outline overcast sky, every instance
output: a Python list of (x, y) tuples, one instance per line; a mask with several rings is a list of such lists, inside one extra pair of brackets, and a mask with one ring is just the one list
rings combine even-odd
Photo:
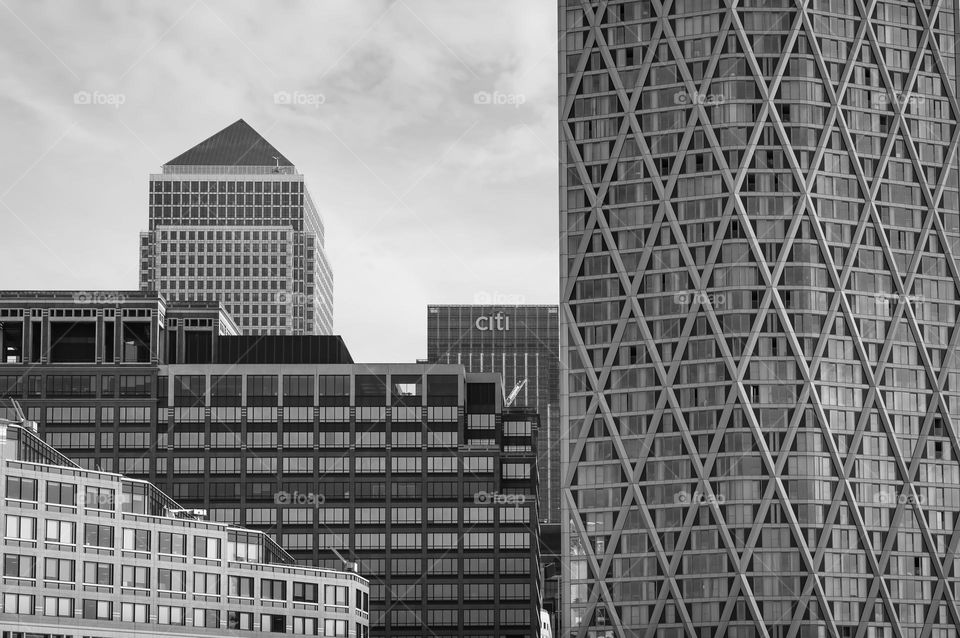
[(240, 2), (236, 0), (90, 1), (0, 0), (0, 141), (0, 215), (4, 250), (0, 289), (126, 290), (138, 286), (138, 233), (146, 229), (148, 177), (176, 155), (242, 117), (299, 167), (324, 218), (335, 279), (335, 326), (358, 361), (408, 361), (425, 356), (426, 304), (496, 299), (528, 303), (557, 303), (558, 275), (556, 0), (305, 0), (294, 2)]

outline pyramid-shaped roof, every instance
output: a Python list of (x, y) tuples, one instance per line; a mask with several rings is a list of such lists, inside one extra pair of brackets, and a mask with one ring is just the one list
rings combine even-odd
[(165, 165), (200, 166), (294, 166), (291, 162), (242, 119), (240, 119), (170, 161)]

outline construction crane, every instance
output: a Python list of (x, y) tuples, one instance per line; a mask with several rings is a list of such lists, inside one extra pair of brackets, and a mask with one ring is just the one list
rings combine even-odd
[(355, 573), (358, 573), (358, 563), (353, 561), (347, 561), (340, 553), (336, 548), (330, 547), (329, 549), (336, 555), (343, 565), (344, 571)]
[(518, 381), (513, 389), (510, 393), (504, 400), (504, 407), (507, 408), (511, 407), (514, 402), (521, 391), (527, 383), (527, 379), (525, 378)]

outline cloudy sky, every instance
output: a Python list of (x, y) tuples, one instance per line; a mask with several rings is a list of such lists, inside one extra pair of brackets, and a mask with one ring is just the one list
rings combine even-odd
[[(426, 305), (497, 298), (528, 303), (556, 303), (558, 284), (556, 0), (344, 0), (253, 2), (230, 0), (101, 1), (0, 0), (0, 140), (0, 215), (4, 248), (0, 289), (135, 290), (138, 280), (138, 233), (146, 229), (148, 176), (176, 155), (242, 117), (300, 168), (327, 225), (327, 247), (335, 272), (335, 325), (358, 361), (408, 361), (425, 356)], [(294, 104), (277, 104), (278, 91), (292, 95)], [(75, 103), (78, 91), (91, 96), (90, 104)]]

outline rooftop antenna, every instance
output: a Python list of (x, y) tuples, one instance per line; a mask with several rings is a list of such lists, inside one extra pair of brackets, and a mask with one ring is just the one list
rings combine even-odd
[(273, 172), (276, 173), (281, 173), (279, 158), (278, 156), (273, 156), (273, 158), (276, 162), (276, 166)]

